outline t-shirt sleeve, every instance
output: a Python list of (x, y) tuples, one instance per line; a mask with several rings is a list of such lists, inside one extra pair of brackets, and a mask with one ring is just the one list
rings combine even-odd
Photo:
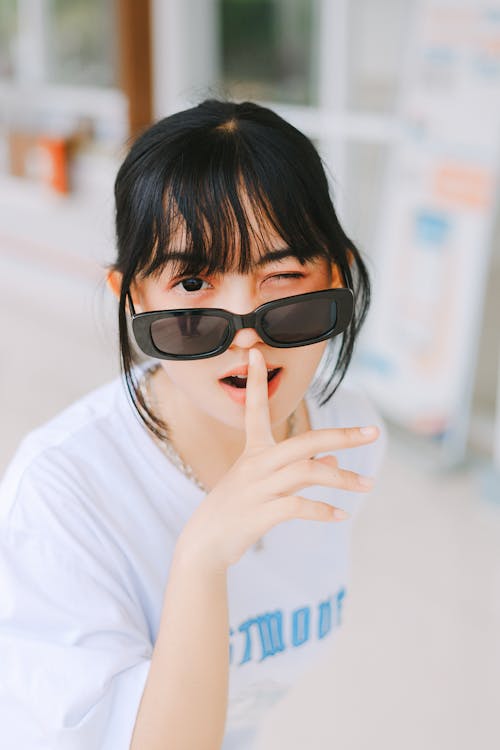
[[(19, 485), (14, 504), (7, 510), (3, 507), (0, 528), (0, 727), (3, 747), (36, 750), (128, 750), (151, 659), (152, 645), (144, 619), (133, 595), (109, 562), (104, 536), (90, 526), (76, 538), (71, 538), (71, 523), (79, 527), (83, 522), (77, 511), (77, 505), (66, 501), (72, 492), (61, 484), (57, 487), (53, 477), (46, 483), (25, 477)], [(10, 500), (0, 492), (0, 506)]]
[[(340, 466), (365, 476), (374, 477), (376, 486), (386, 458), (389, 442), (389, 435), (387, 425), (372, 400), (360, 385), (346, 387), (339, 414), (339, 425), (347, 427), (378, 426), (380, 433), (377, 439), (366, 445), (337, 452)], [(342, 497), (343, 503), (339, 505), (346, 508), (354, 520), (363, 507), (370, 493), (360, 492), (362, 493), (343, 492)]]
[(387, 454), (389, 439), (387, 425), (376, 407), (367, 397), (364, 397), (365, 401), (365, 410), (364, 412), (366, 425), (374, 425), (378, 426), (380, 433), (377, 439), (369, 447), (366, 470), (367, 474), (374, 477), (376, 482), (381, 470)]
[(387, 453), (389, 438), (387, 426), (377, 407), (372, 399), (360, 385), (353, 389), (351, 388), (344, 420), (345, 425), (360, 426), (377, 426), (380, 431), (378, 438), (361, 449), (361, 451), (357, 451), (357, 455), (363, 457), (363, 465), (359, 470), (370, 476), (377, 477), (382, 467)]

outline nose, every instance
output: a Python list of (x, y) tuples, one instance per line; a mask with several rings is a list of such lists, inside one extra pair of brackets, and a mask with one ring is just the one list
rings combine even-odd
[[(255, 328), (246, 327), (238, 330), (235, 335), (229, 347), (230, 350), (239, 349), (249, 349), (258, 344), (265, 344)], [(243, 315), (254, 311), (261, 303), (254, 294), (246, 293), (239, 288), (238, 301), (229, 308), (233, 312)]]
[(235, 336), (229, 347), (230, 350), (239, 349), (249, 349), (258, 344), (263, 344), (265, 343), (255, 329), (251, 328), (245, 328), (237, 331)]

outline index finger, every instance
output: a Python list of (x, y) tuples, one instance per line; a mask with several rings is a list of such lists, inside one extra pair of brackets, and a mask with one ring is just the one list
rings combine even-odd
[(276, 443), (272, 431), (269, 408), (267, 370), (266, 363), (260, 351), (256, 349), (249, 349), (249, 365), (247, 377), (245, 408), (245, 420), (246, 442), (245, 449), (252, 449)]

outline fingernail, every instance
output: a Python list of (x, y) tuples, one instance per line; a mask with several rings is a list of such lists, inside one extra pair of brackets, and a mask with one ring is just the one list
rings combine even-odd
[(364, 427), (360, 428), (360, 433), (367, 436), (374, 436), (377, 432), (377, 428), (375, 427)]
[(250, 349), (249, 352), (249, 361), (252, 366), (256, 364), (256, 353), (254, 349)]
[(342, 520), (346, 519), (350, 517), (350, 514), (345, 511), (341, 509), (335, 509), (333, 514), (335, 519)]

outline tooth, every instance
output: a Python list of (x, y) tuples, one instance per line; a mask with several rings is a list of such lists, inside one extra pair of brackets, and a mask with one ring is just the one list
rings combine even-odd
[[(230, 377), (233, 377), (245, 380), (247, 379), (247, 376), (239, 375), (228, 376)], [(268, 376), (271, 372), (275, 371), (271, 368), (268, 368), (267, 370)]]

